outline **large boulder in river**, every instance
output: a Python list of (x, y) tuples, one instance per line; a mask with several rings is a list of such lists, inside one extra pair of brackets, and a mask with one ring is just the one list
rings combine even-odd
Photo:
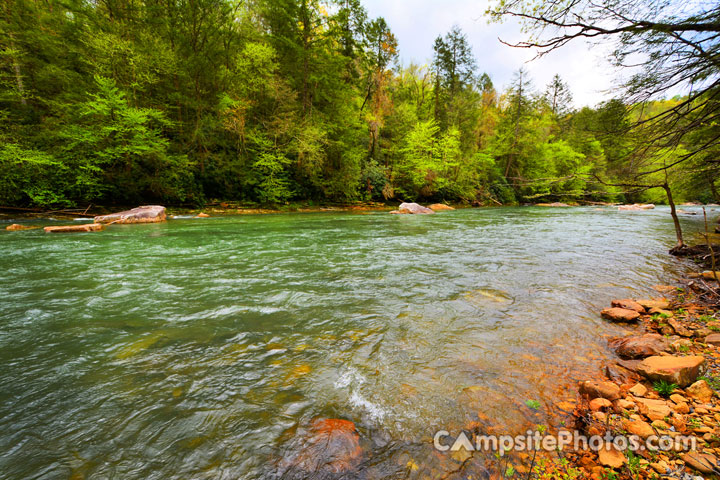
[(652, 204), (634, 204), (632, 205), (622, 205), (618, 206), (618, 210), (621, 211), (637, 211), (654, 209), (656, 205)]
[(693, 355), (689, 356), (652, 356), (644, 359), (638, 366), (638, 371), (650, 380), (657, 381), (663, 381), (676, 384), (683, 388), (695, 382), (705, 361), (704, 357), (699, 355)]
[(431, 214), (436, 213), (429, 208), (420, 205), (416, 203), (402, 203), (397, 211), (391, 212), (392, 213), (397, 213), (420, 214)]
[(616, 337), (609, 340), (609, 345), (621, 358), (630, 359), (635, 359), (648, 357), (657, 355), (668, 350), (669, 346), (668, 340), (664, 337), (658, 334), (646, 334), (638, 336)]
[(166, 221), (166, 216), (165, 207), (154, 205), (152, 206), (142, 206), (134, 208), (130, 210), (120, 212), (106, 215), (98, 216), (94, 218), (95, 223), (103, 223), (107, 224), (111, 223), (124, 224), (147, 223), (156, 223)]
[(308, 431), (304, 432), (297, 439), (300, 443), (293, 444), (293, 451), (285, 456), (281, 464), (281, 477), (287, 479), (304, 478), (327, 478), (349, 473), (360, 464), (363, 454), (358, 433), (354, 423), (347, 420), (326, 418), (314, 421)]

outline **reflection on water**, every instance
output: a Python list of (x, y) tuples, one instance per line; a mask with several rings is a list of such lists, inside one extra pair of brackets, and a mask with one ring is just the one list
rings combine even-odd
[[(574, 382), (606, 355), (605, 336), (623, 331), (600, 320), (596, 313), (611, 297), (649, 294), (651, 285), (671, 280), (677, 264), (665, 254), (673, 239), (672, 223), (664, 209), (639, 214), (593, 209), (500, 208), (463, 210), (428, 216), (305, 214), (174, 220), (166, 224), (114, 226), (101, 233), (82, 235), (45, 235), (41, 230), (1, 234), (0, 323), (0, 475), (4, 478), (264, 478), (272, 475), (276, 462), (293, 444), (296, 432), (320, 416), (353, 420), (364, 441), (364, 477), (419, 478), (449, 469), (458, 460), (434, 454), (428, 444), (436, 429), (454, 430), (471, 424), (514, 431), (545, 421), (557, 402), (571, 397)], [(528, 398), (544, 406), (537, 413), (524, 405)], [(684, 219), (690, 228), (701, 228), (697, 219)]]

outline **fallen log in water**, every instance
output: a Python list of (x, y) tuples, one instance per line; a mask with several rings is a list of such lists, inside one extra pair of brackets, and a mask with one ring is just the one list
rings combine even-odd
[(104, 225), (95, 223), (91, 224), (70, 225), (64, 226), (52, 226), (44, 227), (44, 231), (50, 233), (64, 233), (85, 232), (89, 232), (100, 231), (104, 229)]

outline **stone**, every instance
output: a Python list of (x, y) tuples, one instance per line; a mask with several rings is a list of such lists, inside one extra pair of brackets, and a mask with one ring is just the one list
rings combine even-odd
[(714, 333), (709, 335), (705, 338), (704, 343), (709, 344), (709, 345), (720, 346), (720, 333)]
[(97, 216), (94, 218), (95, 223), (114, 224), (156, 223), (166, 221), (166, 216), (165, 207), (156, 205), (154, 206), (142, 206), (134, 208), (130, 210), (115, 213), (107, 215)]
[(635, 398), (636, 403), (641, 406), (640, 410), (651, 420), (663, 420), (672, 414), (672, 410), (664, 400), (643, 398)]
[(631, 205), (622, 205), (618, 206), (618, 210), (621, 211), (639, 211), (653, 209), (655, 208), (655, 205), (651, 204), (635, 204)]
[(693, 337), (693, 332), (680, 323), (675, 317), (671, 317), (666, 320), (667, 324), (671, 326), (677, 335), (684, 337)]
[(637, 311), (620, 308), (606, 308), (601, 311), (601, 315), (602, 317), (615, 322), (632, 322), (637, 320), (641, 316)]
[(598, 452), (598, 459), (600, 464), (607, 467), (614, 468), (619, 468), (623, 466), (627, 461), (625, 455), (620, 451), (616, 449), (613, 445), (608, 443), (601, 448)]
[(436, 212), (428, 208), (422, 206), (416, 203), (404, 203), (399, 206), (398, 211), (403, 213), (418, 214), (432, 214)]
[(610, 303), (612, 307), (622, 308), (635, 311), (639, 313), (645, 313), (645, 309), (643, 306), (631, 299), (622, 299), (620, 300), (614, 300)]
[(623, 410), (631, 410), (635, 409), (636, 405), (631, 401), (624, 399), (620, 399), (615, 402), (616, 411), (619, 413)]
[(671, 317), (675, 315), (672, 311), (658, 308), (652, 308), (647, 312), (651, 315), (658, 314), (667, 317)]
[(104, 229), (104, 225), (96, 223), (91, 224), (70, 225), (66, 226), (52, 226), (44, 227), (44, 231), (50, 233), (64, 233), (87, 232), (91, 232), (100, 231)]
[(687, 399), (681, 395), (679, 394), (671, 394), (669, 398), (671, 401), (677, 404), (683, 403), (687, 403)]
[(12, 224), (4, 228), (8, 231), (18, 231), (35, 229), (39, 228), (38, 226), (34, 226), (17, 224)]
[(656, 420), (652, 422), (651, 426), (654, 428), (662, 430), (668, 430), (672, 427), (664, 421), (662, 420)]
[(650, 463), (650, 467), (657, 473), (662, 475), (666, 475), (670, 470), (670, 468), (666, 461), (661, 460), (659, 461), (654, 463)]
[(686, 338), (682, 338), (673, 341), (670, 346), (672, 351), (677, 352), (686, 351), (690, 349), (693, 345), (693, 341)]
[(612, 404), (610, 400), (603, 398), (599, 397), (595, 398), (589, 402), (589, 407), (591, 411), (601, 411), (599, 410), (610, 408)]
[(436, 211), (446, 211), (455, 210), (454, 208), (448, 205), (444, 204), (436, 203), (437, 204), (432, 204), (427, 207), (431, 209), (431, 210)]
[(670, 303), (667, 299), (663, 298), (657, 298), (653, 299), (641, 299), (635, 300), (647, 310), (652, 310), (650, 309), (656, 308), (662, 310), (668, 310), (670, 307)]
[(638, 371), (650, 380), (657, 381), (663, 381), (676, 384), (683, 388), (693, 383), (697, 378), (705, 360), (703, 356), (696, 355), (688, 356), (669, 356), (653, 356), (645, 358), (638, 366)]
[(633, 395), (638, 397), (642, 397), (646, 395), (648, 390), (645, 386), (640, 383), (638, 383), (628, 390)]
[(539, 203), (534, 206), (549, 207), (570, 207), (570, 205), (566, 203), (558, 202), (554, 202), (550, 203)]
[(617, 364), (609, 364), (604, 367), (606, 377), (614, 383), (623, 384), (638, 382), (640, 379), (639, 375), (633, 371), (616, 363)]
[(285, 458), (281, 466), (286, 471), (282, 473), (284, 478), (288, 472), (305, 472), (320, 476), (316, 478), (324, 478), (331, 475), (346, 474), (354, 469), (361, 462), (363, 453), (359, 441), (359, 435), (353, 422), (339, 419), (319, 419), (312, 423), (307, 436), (301, 439), (301, 444), (297, 446), (296, 454)]
[(718, 468), (717, 458), (713, 455), (708, 453), (688, 452), (682, 458), (686, 465), (689, 466), (697, 471), (706, 474), (714, 473), (714, 470)]
[(633, 421), (625, 421), (623, 425), (626, 431), (631, 434), (639, 436), (644, 439), (648, 437), (657, 434), (651, 426), (651, 425), (641, 420), (637, 420)]
[(211, 216), (203, 212), (202, 212), (198, 214), (197, 213), (196, 218), (208, 218)]
[(690, 412), (690, 408), (688, 404), (683, 402), (681, 403), (677, 403), (672, 406), (672, 409), (677, 413), (682, 415), (687, 414)]
[(704, 339), (709, 335), (713, 333), (713, 332), (714, 331), (709, 328), (703, 327), (698, 327), (700, 328), (696, 328), (693, 332), (693, 336), (696, 338), (700, 338)]
[(658, 334), (645, 334), (640, 336), (616, 337), (609, 340), (609, 345), (621, 358), (632, 359), (643, 358), (659, 354), (668, 350), (669, 344), (666, 338)]
[(611, 382), (605, 382), (589, 380), (581, 383), (580, 388), (580, 393), (592, 399), (600, 397), (613, 401), (620, 398), (620, 390), (619, 386)]
[(713, 389), (709, 386), (705, 380), (699, 380), (694, 383), (686, 388), (686, 393), (690, 396), (704, 403), (708, 403), (712, 398), (714, 394)]

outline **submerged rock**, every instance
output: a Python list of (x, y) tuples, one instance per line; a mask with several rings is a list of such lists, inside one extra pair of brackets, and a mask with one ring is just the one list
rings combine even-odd
[(44, 227), (44, 231), (50, 233), (66, 233), (85, 232), (89, 232), (100, 231), (104, 229), (104, 225), (97, 223), (91, 224), (72, 225), (64, 226), (52, 226)]
[(37, 226), (33, 226), (17, 224), (12, 224), (6, 227), (7, 232), (8, 231), (17, 231), (35, 229), (40, 228)]
[(95, 217), (95, 223), (114, 223), (123, 224), (146, 223), (156, 223), (166, 221), (166, 216), (165, 207), (156, 205), (154, 206), (142, 206), (134, 208), (130, 210)]
[(297, 453), (288, 456), (281, 462), (282, 478), (325, 478), (329, 475), (347, 474), (357, 467), (361, 462), (363, 453), (358, 432), (353, 422), (340, 419), (319, 419), (314, 422), (305, 436), (299, 439), (301, 443), (297, 448)]
[(419, 214), (431, 214), (436, 213), (429, 208), (420, 205), (416, 203), (402, 203), (399, 207), (399, 209), (389, 213), (396, 213)]
[(676, 384), (683, 388), (695, 382), (703, 365), (705, 360), (703, 356), (695, 355), (690, 356), (652, 356), (644, 359), (638, 366), (638, 371), (650, 380), (657, 381), (663, 381)]
[(610, 339), (609, 345), (621, 358), (632, 359), (643, 358), (657, 355), (668, 350), (669, 346), (669, 342), (662, 336), (658, 334), (645, 334), (640, 336), (618, 337)]
[(536, 206), (547, 207), (570, 207), (570, 205), (565, 203), (559, 202), (554, 202), (552, 203), (540, 203), (536, 204)]

